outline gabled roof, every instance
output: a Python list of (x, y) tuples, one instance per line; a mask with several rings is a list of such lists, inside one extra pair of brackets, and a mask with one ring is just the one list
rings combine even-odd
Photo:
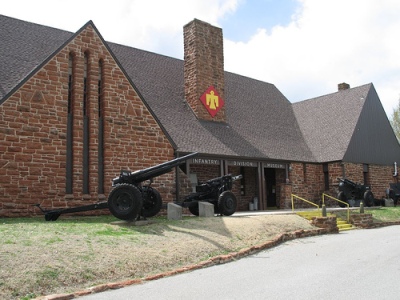
[[(274, 85), (225, 71), (225, 87), (226, 123), (202, 121), (197, 118), (184, 98), (184, 86), (183, 61), (173, 58), (109, 42), (104, 42), (146, 105), (154, 115), (179, 152), (197, 152), (207, 155), (306, 162), (355, 161), (360, 158), (362, 163), (387, 162), (400, 153), (399, 146), (385, 114), (375, 90), (371, 84), (292, 104), (286, 99)], [(0, 98), (0, 105), (9, 94), (19, 87), (24, 80), (76, 34), (7, 17), (0, 15)], [(386, 160), (379, 159), (378, 149), (367, 151), (359, 157), (360, 145), (363, 149), (372, 148), (365, 145), (373, 142), (364, 135), (372, 119), (373, 128), (380, 128), (370, 136), (380, 139), (376, 145), (389, 145), (391, 149)], [(379, 114), (375, 114), (371, 111), (379, 109)], [(356, 134), (361, 129), (362, 134)]]
[(52, 54), (74, 34), (72, 33), (44, 26), (22, 21), (12, 18), (0, 15), (0, 35), (1, 39), (0, 46), (0, 105), (6, 95), (34, 70), (44, 62)]
[(395, 135), (372, 83), (299, 102), (294, 103), (293, 107), (303, 135), (317, 162), (344, 161), (357, 163), (390, 164), (399, 159), (400, 149)]
[(225, 72), (225, 102), (227, 123), (212, 122), (198, 120), (184, 98), (184, 86), (183, 61), (137, 49), (116, 44), (109, 43), (110, 48), (121, 63), (129, 76), (135, 84), (178, 146), (178, 151), (185, 152), (191, 152), (195, 151), (205, 154), (281, 160), (312, 161), (311, 153), (305, 143), (298, 126), (290, 103), (279, 91), (274, 85), (227, 72)]
[[(5, 41), (6, 47), (0, 47), (0, 79), (0, 105), (34, 73), (42, 67), (67, 44), (89, 26), (92, 27), (120, 68), (126, 74), (124, 69), (114, 55), (92, 21), (89, 21), (75, 33), (72, 33), (19, 20), (0, 15), (0, 23), (5, 23), (4, 27), (0, 25), (0, 40)], [(176, 145), (145, 100), (129, 77), (127, 77), (132, 86), (141, 98), (144, 105), (145, 105), (169, 140), (173, 148), (176, 149)], [(8, 65), (10, 61), (15, 63), (11, 65)], [(16, 32), (18, 36), (13, 36)], [(14, 67), (17, 71), (14, 73)], [(4, 82), (3, 87), (1, 83)]]
[(400, 157), (400, 145), (384, 110), (379, 98), (373, 85), (371, 83), (371, 87), (366, 98), (364, 105), (350, 141), (349, 146), (344, 156), (343, 161), (362, 163), (389, 165), (399, 161)]

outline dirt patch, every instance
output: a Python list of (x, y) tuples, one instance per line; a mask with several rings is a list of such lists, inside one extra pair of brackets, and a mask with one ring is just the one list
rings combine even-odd
[(9, 220), (0, 223), (0, 232), (2, 236), (0, 255), (0, 299), (8, 299), (33, 298), (41, 295), (72, 292), (95, 285), (145, 277), (206, 260), (214, 256), (238, 251), (271, 240), (279, 234), (304, 229), (316, 229), (308, 221), (296, 215), (259, 215), (254, 216), (201, 218), (192, 217), (179, 221), (171, 221), (156, 218), (150, 224), (143, 226), (129, 226), (125, 223), (113, 222), (112, 218), (79, 218), (60, 220), (56, 222), (45, 222), (41, 220), (14, 224)]

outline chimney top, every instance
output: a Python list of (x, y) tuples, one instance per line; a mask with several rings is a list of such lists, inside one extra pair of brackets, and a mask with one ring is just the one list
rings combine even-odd
[(343, 83), (339, 83), (338, 86), (338, 91), (340, 91), (350, 89), (350, 85), (344, 82)]
[(222, 29), (200, 20), (194, 19), (193, 21), (184, 26), (184, 66), (185, 98), (198, 119), (210, 121), (226, 122), (224, 89), (225, 91), (224, 70), (223, 39)]

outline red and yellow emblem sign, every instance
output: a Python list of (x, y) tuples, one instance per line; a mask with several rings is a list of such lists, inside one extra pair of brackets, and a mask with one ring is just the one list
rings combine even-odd
[(219, 95), (213, 86), (210, 86), (200, 98), (201, 101), (211, 116), (214, 117), (218, 112), (224, 105), (224, 101), (223, 100)]

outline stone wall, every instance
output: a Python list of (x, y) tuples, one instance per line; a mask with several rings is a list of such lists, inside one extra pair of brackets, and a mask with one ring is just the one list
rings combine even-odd
[(367, 228), (372, 226), (373, 222), (372, 214), (351, 214), (350, 217), (350, 223), (357, 227), (360, 227)]
[[(99, 61), (102, 61), (104, 86), (103, 94), (104, 140), (104, 194), (108, 194), (111, 188), (111, 179), (118, 175), (121, 169), (138, 170), (172, 159), (174, 151), (168, 139), (112, 57), (95, 30), (89, 25), (53, 57), (0, 106), (0, 217), (11, 216), (25, 216), (41, 213), (31, 205), (39, 203), (47, 209), (63, 207), (69, 207), (96, 202), (104, 196), (98, 194), (98, 101), (97, 84), (99, 68)], [(72, 99), (73, 129), (73, 163), (72, 194), (66, 194), (66, 152), (68, 101), (68, 68), (70, 55), (73, 56), (75, 73)], [(89, 118), (89, 193), (84, 194), (82, 185), (83, 179), (83, 135), (84, 53), (88, 54), (87, 88), (87, 114)], [(174, 180), (173, 172), (156, 179), (154, 185), (160, 187), (163, 198), (167, 201), (172, 200), (171, 190)]]
[[(368, 165), (368, 171), (364, 176), (364, 164), (334, 162), (327, 164), (328, 172), (329, 189), (325, 189), (323, 166), (322, 164), (314, 164), (292, 163), (289, 175), (290, 183), (292, 187), (292, 193), (298, 196), (306, 199), (319, 205), (322, 203), (322, 194), (325, 193), (335, 198), (338, 193), (339, 178), (345, 177), (357, 183), (364, 184), (364, 177), (365, 175), (367, 179), (375, 198), (378, 199), (385, 197), (386, 190), (391, 182), (397, 181), (393, 176), (393, 166), (372, 165)], [(337, 202), (326, 197), (325, 203), (328, 207), (337, 206)], [(310, 207), (310, 205), (296, 199), (295, 207)], [(285, 195), (284, 207), (291, 207), (290, 200), (290, 195)]]
[(337, 233), (339, 232), (339, 228), (337, 226), (337, 221), (336, 217), (313, 217), (311, 221), (311, 224), (317, 227), (325, 229), (327, 233)]

